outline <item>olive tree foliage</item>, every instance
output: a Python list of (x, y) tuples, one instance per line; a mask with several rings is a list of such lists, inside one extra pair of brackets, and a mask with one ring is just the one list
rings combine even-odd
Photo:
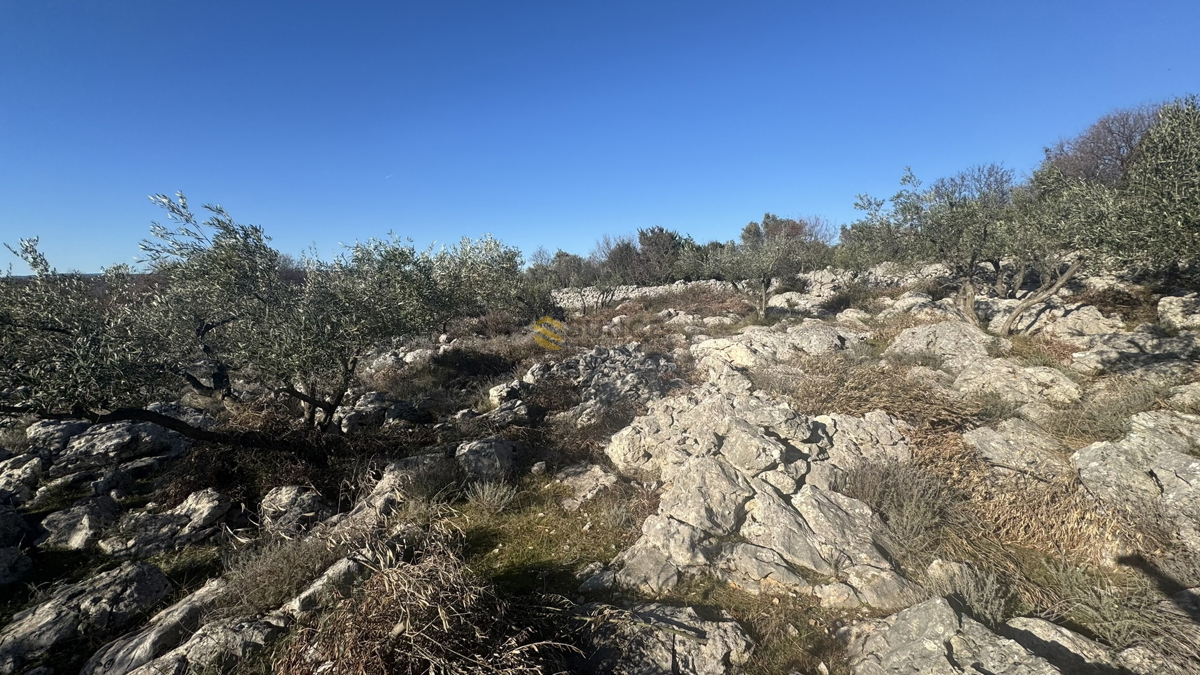
[(489, 237), (423, 253), (395, 238), (356, 243), (328, 263), (308, 256), (296, 263), (274, 250), (260, 227), (237, 223), (219, 206), (206, 206), (207, 219), (197, 218), (181, 193), (175, 199), (160, 194), (151, 198), (167, 212), (167, 225), (153, 224), (151, 238), (142, 243), (149, 274), (134, 275), (118, 266), (97, 280), (56, 272), (38, 251), (35, 240), (24, 240), (16, 251), (36, 272), (30, 280), (6, 276), (0, 286), (0, 391), (4, 392), (3, 408), (48, 416), (81, 416), (96, 420), (137, 419), (159, 423), (197, 438), (231, 441), (239, 439), (190, 427), (183, 423), (139, 408), (147, 402), (174, 397), (185, 384), (205, 394), (230, 398), (235, 376), (303, 402), (309, 425), (327, 428), (352, 379), (359, 359), (372, 348), (430, 330), (458, 315), (509, 305), (518, 294), (522, 263), (519, 252)]
[(106, 411), (129, 403), (142, 405), (164, 391), (158, 384), (168, 377), (173, 364), (160, 353), (156, 332), (139, 320), (141, 311), (147, 308), (148, 299), (138, 294), (127, 266), (108, 267), (100, 278), (56, 271), (38, 248), (37, 238), (21, 240), (11, 251), (27, 263), (34, 273), (30, 278), (17, 278), (9, 270), (0, 281), (0, 411), (81, 415), (88, 411)]
[(1014, 185), (1012, 172), (998, 165), (987, 163), (936, 181), (926, 189), (909, 168), (902, 177), (900, 190), (888, 201), (860, 194), (856, 207), (865, 212), (865, 217), (842, 231), (839, 259), (852, 262), (852, 267), (861, 268), (883, 262), (936, 262), (946, 266), (959, 285), (959, 300), (966, 317), (975, 317), (973, 305), (977, 283), (987, 264), (997, 276), (1001, 271), (1001, 261), (1007, 252), (1007, 223), (1012, 217)]
[(745, 283), (754, 294), (759, 317), (766, 316), (768, 293), (773, 282), (821, 267), (827, 259), (829, 245), (825, 242), (829, 227), (820, 218), (796, 219), (783, 218), (767, 213), (761, 223), (751, 222), (743, 230), (741, 236), (742, 242), (733, 255), (726, 259), (726, 278), (733, 281)]
[(842, 226), (837, 249), (834, 255), (835, 263), (846, 269), (861, 270), (886, 262), (907, 263), (916, 261), (920, 254), (915, 243), (915, 234), (919, 232), (925, 212), (925, 200), (920, 190), (921, 184), (910, 168), (906, 168), (900, 182), (900, 188), (889, 200), (861, 194), (856, 197), (855, 209), (863, 212), (863, 217), (848, 226)]

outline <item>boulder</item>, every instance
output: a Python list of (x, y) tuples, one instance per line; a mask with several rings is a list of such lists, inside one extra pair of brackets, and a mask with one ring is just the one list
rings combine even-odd
[(1078, 402), (1081, 396), (1081, 390), (1077, 384), (1060, 371), (1044, 366), (1024, 367), (1012, 359), (991, 359), (985, 358), (965, 367), (955, 380), (953, 387), (964, 395), (983, 394), (994, 394), (1006, 401), (1018, 405), (1039, 402), (1070, 404)]
[(1193, 293), (1183, 297), (1169, 296), (1161, 298), (1158, 304), (1158, 315), (1160, 323), (1169, 328), (1178, 330), (1191, 329), (1200, 329), (1200, 297)]
[(164, 551), (178, 549), (204, 540), (216, 533), (231, 504), (227, 497), (210, 488), (193, 493), (181, 504), (167, 512), (159, 514), (143, 512), (127, 513), (116, 525), (114, 535), (99, 542), (99, 549), (107, 555), (126, 557), (145, 556)]
[(24, 454), (0, 461), (0, 504), (19, 506), (31, 500), (35, 494), (34, 489), (44, 474), (47, 462), (35, 454)]
[(1136, 512), (1151, 509), (1160, 511), (1175, 525), (1183, 543), (1196, 552), (1200, 552), (1200, 458), (1191, 453), (1200, 445), (1200, 416), (1161, 411), (1136, 414), (1131, 420), (1131, 431), (1126, 437), (1114, 442), (1098, 442), (1081, 449), (1071, 456), (1071, 462), (1084, 486), (1095, 496), (1113, 507)]
[(105, 529), (117, 521), (120, 511), (119, 505), (108, 495), (82, 499), (69, 508), (50, 514), (42, 521), (41, 526), (47, 532), (35, 543), (42, 548), (55, 548), (67, 550), (87, 550), (98, 542)]
[(16, 614), (11, 622), (0, 631), (0, 675), (12, 675), (42, 656), (77, 638), (121, 628), (165, 598), (170, 592), (170, 583), (157, 567), (143, 562), (131, 562), (82, 582), (59, 589), (48, 600)]
[(1045, 433), (1040, 427), (1023, 419), (1015, 418), (1003, 421), (994, 429), (982, 427), (965, 432), (962, 436), (964, 442), (975, 449), (1001, 474), (1014, 475), (1031, 475), (1046, 481), (1062, 475), (1070, 469), (1065, 460), (1067, 449), (1061, 442)]
[(617, 484), (617, 477), (600, 466), (595, 464), (582, 464), (564, 468), (558, 472), (555, 482), (563, 485), (571, 491), (571, 496), (564, 499), (561, 504), (566, 511), (577, 511), (583, 503), (592, 499), (603, 491)]
[(969, 617), (957, 613), (945, 599), (937, 598), (920, 603), (887, 618), (863, 622), (843, 629), (837, 635), (846, 643), (852, 675), (894, 675), (924, 673), (976, 675), (983, 673), (995, 675), (1054, 675), (1061, 672), (1046, 660), (1032, 653), (1014, 641), (997, 635)]
[(680, 607), (658, 604), (642, 604), (633, 607), (628, 621), (601, 622), (592, 637), (593, 654), (584, 670), (588, 672), (619, 673), (623, 675), (658, 675), (665, 672), (674, 675), (738, 675), (752, 653), (753, 643), (739, 624), (723, 613), (715, 620), (704, 620), (692, 607)]
[(262, 653), (286, 633), (292, 622), (287, 614), (277, 612), (259, 617), (240, 617), (220, 620), (206, 624), (194, 633), (185, 643), (131, 671), (129, 675), (162, 675), (166, 673), (180, 675), (189, 672), (229, 672), (240, 663)]
[(476, 480), (501, 480), (512, 474), (515, 469), (518, 445), (503, 439), (491, 438), (461, 444), (455, 452), (455, 458), (467, 475)]
[(31, 451), (52, 457), (65, 449), (69, 441), (74, 437), (85, 431), (91, 426), (90, 422), (83, 420), (43, 420), (35, 422), (26, 428), (25, 433), (30, 445)]
[(1007, 351), (1012, 347), (1010, 342), (988, 335), (973, 325), (959, 321), (945, 321), (945, 322), (906, 329), (895, 338), (884, 352), (885, 356), (931, 355), (939, 359), (944, 367), (956, 373), (979, 361), (990, 360), (990, 350)]
[(71, 438), (62, 452), (55, 457), (48, 473), (51, 479), (82, 471), (110, 469), (124, 462), (151, 456), (179, 457), (186, 451), (190, 443), (180, 434), (151, 423), (119, 422), (92, 426), (86, 431)]
[(282, 486), (271, 489), (263, 498), (260, 504), (260, 516), (263, 529), (271, 532), (294, 534), (302, 531), (332, 515), (335, 510), (316, 489), (306, 486)]
[(95, 653), (82, 668), (81, 675), (125, 675), (170, 651), (192, 636), (201, 624), (202, 617), (212, 608), (225, 591), (225, 582), (218, 579), (207, 582), (203, 587), (155, 615), (145, 627), (110, 642)]
[(581, 402), (565, 413), (565, 417), (580, 427), (592, 425), (604, 418), (615, 405), (646, 404), (683, 384), (676, 377), (676, 367), (672, 359), (659, 355), (645, 353), (638, 342), (616, 347), (599, 347), (559, 362), (536, 364), (527, 371), (522, 381), (529, 385), (548, 380), (567, 380), (577, 388)]
[(1065, 675), (1088, 675), (1103, 674), (1117, 675), (1121, 672), (1111, 651), (1098, 643), (1063, 627), (1042, 619), (1027, 617), (1018, 617), (1008, 621), (1003, 632), (1006, 637), (1011, 638), (1030, 652), (1046, 660), (1057, 668)]

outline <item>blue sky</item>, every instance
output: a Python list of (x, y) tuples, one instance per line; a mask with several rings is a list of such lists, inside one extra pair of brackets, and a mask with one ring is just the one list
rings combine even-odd
[(311, 245), (327, 257), (342, 243), (395, 232), (422, 245), (490, 233), (529, 252), (540, 245), (586, 253), (598, 237), (660, 224), (705, 239), (728, 239), (767, 211), (787, 216), (818, 214), (840, 223), (853, 220), (855, 194), (891, 195), (906, 164), (927, 180), (992, 160), (1024, 173), (1038, 163), (1043, 146), (1075, 133), (1110, 109), (1200, 92), (1200, 1), (1060, 2), (651, 2), (405, 2), (0, 0), (0, 242), (38, 234), (54, 265), (88, 271), (133, 259), (158, 212), (145, 195), (183, 190), (194, 204), (220, 202), (240, 221), (264, 226), (281, 250), (297, 253)]

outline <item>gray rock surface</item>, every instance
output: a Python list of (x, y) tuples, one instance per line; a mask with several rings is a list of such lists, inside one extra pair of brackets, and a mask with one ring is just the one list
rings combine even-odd
[(146, 423), (118, 422), (109, 424), (96, 425), (70, 439), (64, 450), (55, 457), (48, 471), (48, 477), (55, 478), (86, 470), (106, 470), (128, 461), (153, 456), (177, 457), (185, 453), (189, 445), (188, 441), (179, 434), (154, 424)]
[(76, 637), (120, 628), (164, 599), (170, 591), (170, 583), (157, 567), (141, 562), (131, 562), (82, 582), (59, 589), (47, 600), (15, 615), (12, 621), (0, 631), (0, 674), (7, 675), (21, 671), (24, 666)]
[(105, 645), (88, 660), (81, 670), (81, 675), (125, 675), (167, 653), (192, 636), (200, 626), (203, 615), (212, 608), (226, 588), (222, 580), (214, 580), (152, 617), (145, 627), (121, 637)]
[(1044, 366), (1025, 367), (1013, 359), (992, 359), (984, 358), (967, 365), (958, 376), (952, 386), (964, 395), (979, 395), (994, 394), (1006, 401), (1018, 405), (1036, 402), (1045, 402), (1061, 404), (1077, 403), (1081, 397), (1081, 390), (1077, 384), (1060, 371)]
[(146, 556), (200, 542), (216, 533), (231, 504), (227, 497), (210, 488), (193, 493), (182, 503), (173, 509), (161, 514), (142, 512), (127, 513), (118, 521), (113, 535), (101, 540), (98, 545), (101, 551), (111, 556)]
[(743, 329), (736, 335), (726, 338), (707, 339), (691, 346), (690, 352), (700, 366), (706, 369), (719, 369), (726, 365), (742, 369), (753, 368), (772, 364), (802, 355), (819, 356), (847, 349), (860, 341), (856, 333), (841, 327), (829, 325), (817, 320), (809, 319), (795, 325), (781, 323), (771, 327), (752, 325)]
[(497, 438), (462, 443), (455, 452), (455, 458), (466, 474), (475, 480), (501, 480), (513, 474), (516, 464), (517, 444)]
[(263, 498), (260, 504), (260, 516), (263, 529), (271, 532), (292, 533), (300, 532), (332, 515), (335, 509), (313, 487), (292, 485), (273, 488)]
[(33, 423), (24, 431), (30, 444), (31, 451), (50, 456), (54, 456), (65, 449), (69, 440), (90, 428), (91, 423), (84, 420), (42, 420)]
[(561, 484), (570, 490), (572, 494), (561, 502), (562, 507), (568, 511), (577, 511), (583, 503), (594, 498), (602, 492), (618, 483), (617, 477), (599, 465), (593, 464), (583, 464), (564, 468), (557, 473), (556, 482)]
[(995, 428), (981, 427), (963, 433), (962, 438), (967, 445), (974, 448), (1001, 474), (1014, 475), (1031, 475), (1048, 481), (1059, 476), (1069, 469), (1066, 459), (1068, 449), (1061, 442), (1045, 433), (1040, 427), (1026, 420), (1015, 418), (1000, 422)]
[(1176, 329), (1200, 329), (1200, 300), (1195, 293), (1183, 297), (1169, 296), (1161, 298), (1158, 304), (1158, 311), (1159, 321), (1168, 327)]
[(1160, 411), (1136, 414), (1131, 421), (1131, 431), (1125, 438), (1114, 442), (1097, 442), (1072, 454), (1071, 462), (1078, 472), (1080, 480), (1091, 493), (1114, 508), (1127, 509), (1136, 512), (1151, 508), (1159, 510), (1174, 524), (1183, 543), (1193, 550), (1200, 553), (1200, 457), (1193, 453), (1200, 444), (1200, 416), (1171, 412)]
[(48, 515), (40, 524), (47, 533), (36, 542), (39, 547), (69, 550), (87, 550), (98, 542), (105, 529), (117, 521), (120, 511), (119, 505), (109, 496), (104, 495), (81, 500), (69, 508)]
[[(834, 577), (849, 590), (846, 601), (883, 608), (903, 607), (915, 600), (918, 589), (895, 571), (881, 549), (882, 522), (862, 503), (808, 482), (811, 476), (829, 478), (861, 461), (904, 460), (911, 455), (900, 424), (881, 412), (861, 418), (834, 416), (808, 420), (765, 394), (748, 394), (727, 367), (709, 383), (687, 393), (652, 403), (647, 415), (612, 437), (606, 452), (620, 471), (657, 476), (666, 482), (657, 514), (644, 522), (640, 539), (619, 557), (624, 566), (614, 575), (617, 585), (659, 594), (677, 582), (681, 573), (710, 572), (756, 592), (790, 586), (792, 592), (815, 592), (796, 570), (803, 568)], [(746, 543), (748, 548), (723, 546), (730, 539)]]
[(861, 623), (839, 631), (839, 637), (847, 643), (852, 675), (898, 675), (919, 674), (954, 675), (1052, 675), (1062, 672), (1047, 661), (1027, 650), (1015, 641), (998, 636), (969, 617), (958, 614), (945, 599), (938, 598), (913, 606), (887, 618)]
[(733, 675), (741, 673), (753, 650), (753, 645), (746, 633), (736, 622), (726, 617), (715, 620), (705, 620), (691, 607), (676, 607), (658, 604), (645, 604), (632, 607), (630, 621), (617, 621), (602, 625), (593, 638), (596, 647), (589, 664), (591, 672), (603, 672), (618, 675)]
[(1008, 621), (1004, 633), (1032, 653), (1044, 659), (1059, 669), (1065, 675), (1120, 675), (1122, 671), (1116, 662), (1114, 654), (1107, 648), (1066, 628), (1038, 618), (1018, 617)]
[(34, 497), (36, 487), (45, 472), (47, 462), (35, 454), (23, 454), (0, 461), (0, 504), (18, 506), (30, 501)]
[(990, 360), (989, 350), (1007, 351), (1012, 346), (1007, 342), (988, 335), (973, 325), (959, 321), (945, 321), (940, 323), (906, 329), (895, 338), (884, 352), (885, 356), (918, 355), (930, 354), (940, 359), (944, 367), (956, 373), (979, 361)]
[(664, 356), (646, 354), (637, 342), (618, 347), (597, 347), (585, 353), (554, 363), (539, 363), (530, 368), (522, 379), (527, 385), (545, 381), (564, 380), (573, 384), (579, 392), (581, 403), (566, 412), (565, 416), (581, 427), (591, 425), (602, 419), (614, 405), (645, 404), (682, 385), (676, 377), (676, 366), (672, 360)]

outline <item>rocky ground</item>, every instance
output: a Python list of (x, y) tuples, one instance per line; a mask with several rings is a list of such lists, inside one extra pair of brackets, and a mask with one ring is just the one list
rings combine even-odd
[[(940, 292), (937, 267), (907, 272), (893, 266), (858, 274), (826, 269), (771, 297), (769, 316), (758, 320), (738, 289), (711, 283), (644, 289), (566, 289), (557, 297), (571, 315), (566, 350), (545, 352), (522, 327), (467, 324), (431, 343), (381, 351), (365, 362), (349, 403), (336, 414), (337, 436), (305, 441), (326, 449), (326, 460), (197, 445), (151, 424), (5, 419), (0, 446), (0, 673), (374, 672), (855, 673), (1200, 673), (1200, 300), (1097, 278), (1025, 315), (1011, 340), (994, 334), (1018, 301), (979, 296), (979, 326)], [(241, 403), (222, 405), (188, 396), (155, 408), (195, 424), (251, 427), (295, 435), (297, 413), (245, 386)]]

